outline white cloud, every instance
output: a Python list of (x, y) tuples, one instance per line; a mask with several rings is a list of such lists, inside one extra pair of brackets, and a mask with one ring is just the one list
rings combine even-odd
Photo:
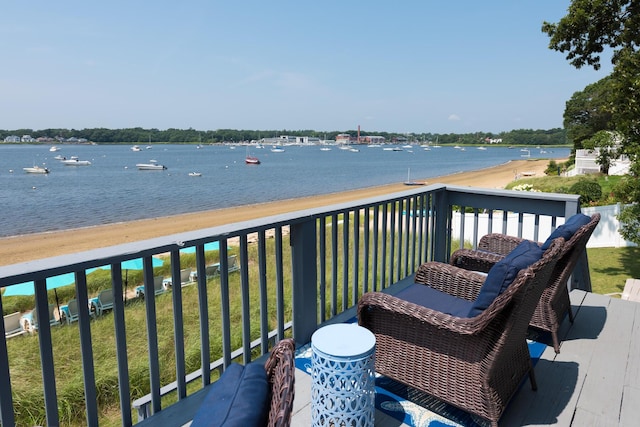
[(450, 114), (448, 118), (449, 121), (460, 121), (461, 119), (458, 115), (454, 114)]

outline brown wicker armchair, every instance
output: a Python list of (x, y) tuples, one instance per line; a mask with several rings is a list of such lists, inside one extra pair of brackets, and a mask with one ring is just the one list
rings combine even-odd
[(271, 404), (269, 414), (269, 427), (286, 427), (290, 426), (293, 406), (295, 387), (295, 344), (293, 339), (284, 339), (277, 344), (273, 349), (265, 365), (269, 382), (271, 386)]
[[(533, 368), (526, 340), (527, 327), (542, 291), (549, 278), (563, 244), (563, 239), (556, 239), (538, 262), (518, 272), (514, 281), (479, 315), (468, 318), (456, 317), (380, 292), (365, 293), (358, 304), (358, 323), (371, 330), (376, 336), (375, 366), (378, 373), (436, 397), (450, 404), (486, 419), (495, 427), (507, 404), (527, 374), (535, 391), (536, 386)], [(431, 262), (421, 265), (416, 275), (416, 281), (451, 295), (471, 301), (476, 297), (483, 282), (481, 275), (442, 263)]]
[[(597, 213), (591, 216), (591, 221), (579, 228), (577, 232), (570, 238), (566, 240), (551, 278), (531, 319), (530, 326), (546, 331), (551, 333), (555, 352), (560, 353), (560, 344), (558, 336), (558, 330), (564, 316), (568, 313), (569, 320), (573, 323), (573, 316), (570, 303), (567, 282), (574, 269), (579, 258), (582, 254), (590, 237), (600, 220), (601, 214)], [(523, 239), (502, 234), (492, 233), (482, 237), (478, 245), (478, 250), (460, 249), (453, 254), (450, 261), (452, 265), (469, 270), (488, 272), (490, 268), (518, 245)]]

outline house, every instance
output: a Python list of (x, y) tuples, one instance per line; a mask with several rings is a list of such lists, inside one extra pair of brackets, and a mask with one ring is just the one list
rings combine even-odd
[[(601, 165), (596, 162), (599, 154), (600, 148), (596, 148), (594, 149), (580, 149), (576, 150), (575, 163), (575, 167), (567, 172), (567, 176), (572, 176), (589, 174), (601, 172)], [(608, 173), (608, 175), (623, 175), (628, 173), (630, 165), (630, 161), (627, 155), (621, 155), (621, 156), (611, 161)]]
[(19, 143), (20, 141), (20, 137), (16, 135), (12, 135), (5, 137), (4, 140), (5, 143)]

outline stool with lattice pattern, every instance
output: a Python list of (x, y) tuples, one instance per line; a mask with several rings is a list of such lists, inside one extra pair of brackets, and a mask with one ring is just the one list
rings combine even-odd
[(375, 336), (367, 329), (354, 324), (335, 324), (320, 328), (311, 337), (312, 357), (312, 388), (311, 392), (312, 404), (312, 425), (331, 427), (357, 427), (374, 425), (375, 401), (375, 374), (374, 370)]

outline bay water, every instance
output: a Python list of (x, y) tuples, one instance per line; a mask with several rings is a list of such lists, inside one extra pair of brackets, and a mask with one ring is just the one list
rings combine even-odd
[[(410, 169), (411, 180), (422, 180), (463, 171), (476, 170), (522, 159), (526, 152), (505, 147), (487, 147), (486, 151), (467, 146), (465, 151), (447, 146), (426, 151), (419, 146), (392, 151), (379, 147), (358, 146), (358, 152), (333, 148), (323, 152), (319, 146), (286, 146), (283, 152), (272, 152), (269, 146), (262, 148), (235, 146), (155, 145), (134, 153), (129, 145), (60, 145), (60, 151), (51, 152), (46, 145), (0, 144), (0, 237), (69, 229), (260, 203), (357, 189), (406, 181)], [(567, 158), (570, 153), (570, 148), (530, 148), (530, 158)], [(90, 166), (66, 166), (53, 157), (58, 155), (92, 161)], [(136, 168), (136, 163), (148, 163), (153, 160), (166, 166), (166, 171), (141, 171)], [(44, 166), (51, 170), (49, 174), (30, 174), (22, 170), (35, 165)], [(247, 165), (244, 161), (246, 155), (257, 156), (261, 165)], [(190, 176), (189, 172), (198, 172), (202, 176)], [(246, 208), (259, 209), (259, 205)]]

